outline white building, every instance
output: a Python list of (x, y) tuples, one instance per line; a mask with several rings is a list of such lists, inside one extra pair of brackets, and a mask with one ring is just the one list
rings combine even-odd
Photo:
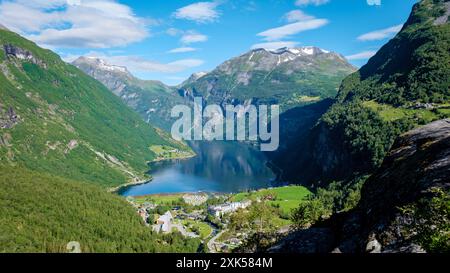
[(158, 218), (157, 223), (154, 227), (154, 230), (158, 232), (162, 232), (160, 231), (167, 233), (171, 231), (173, 217), (169, 210), (168, 212)]
[(221, 217), (225, 214), (234, 212), (238, 210), (239, 209), (244, 209), (250, 206), (252, 201), (248, 200), (246, 201), (229, 203), (213, 206), (208, 209), (209, 213), (217, 217)]

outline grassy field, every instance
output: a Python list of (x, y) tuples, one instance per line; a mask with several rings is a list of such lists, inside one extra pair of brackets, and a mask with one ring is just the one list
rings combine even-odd
[(182, 199), (183, 194), (170, 194), (164, 195), (166, 194), (159, 194), (161, 195), (156, 195), (140, 196), (134, 197), (134, 201), (138, 204), (141, 204), (146, 202), (150, 202), (159, 205), (171, 205), (173, 201), (174, 202), (180, 201), (181, 197)]
[(193, 152), (189, 150), (183, 150), (175, 148), (170, 146), (164, 145), (154, 145), (150, 147), (151, 151), (156, 154), (157, 158), (156, 157), (155, 161), (162, 160), (178, 159), (182, 158), (186, 158), (194, 156)]
[(266, 201), (270, 204), (275, 205), (279, 205), (281, 210), (286, 213), (290, 213), (292, 209), (297, 208), (302, 201), (311, 193), (309, 190), (304, 187), (300, 186), (288, 186), (282, 187), (269, 189), (265, 189), (254, 192), (246, 193), (239, 193), (232, 196), (231, 200), (235, 202), (241, 201), (246, 199), (255, 200), (259, 198), (263, 198), (270, 195), (275, 197), (271, 200)]
[(203, 222), (190, 220), (183, 220), (182, 223), (187, 229), (188, 231), (198, 233), (200, 236), (200, 238), (204, 239), (208, 237), (211, 233), (212, 232), (212, 228), (207, 224)]
[[(362, 103), (366, 107), (378, 113), (383, 120), (389, 122), (402, 119), (403, 118), (416, 116), (428, 122), (439, 119), (439, 115), (430, 110), (424, 109), (412, 109), (398, 108), (385, 104), (380, 104), (374, 101), (366, 101)], [(444, 114), (450, 114), (449, 109), (438, 109), (437, 112)]]

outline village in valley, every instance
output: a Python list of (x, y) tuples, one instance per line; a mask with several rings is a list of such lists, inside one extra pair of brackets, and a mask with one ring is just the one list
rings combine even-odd
[(179, 233), (186, 237), (197, 238), (203, 242), (205, 252), (215, 253), (220, 252), (231, 252), (243, 244), (247, 238), (257, 230), (288, 231), (291, 224), (291, 213), (309, 194), (308, 190), (300, 186), (285, 186), (287, 187), (274, 188), (235, 194), (197, 193), (169, 194), (163, 194), (131, 197), (127, 197), (127, 201), (133, 205), (147, 227), (155, 232), (164, 234)]

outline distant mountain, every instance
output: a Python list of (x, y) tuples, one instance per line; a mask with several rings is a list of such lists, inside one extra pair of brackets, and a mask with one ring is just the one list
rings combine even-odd
[[(153, 145), (178, 145), (168, 138), (161, 135), (101, 84), (75, 67), (62, 61), (59, 56), (50, 51), (40, 48), (33, 43), (10, 31), (0, 30), (0, 165), (13, 166), (17, 172), (26, 169), (80, 181), (89, 182), (107, 187), (120, 185), (127, 182), (145, 179), (148, 168), (147, 163), (157, 157), (149, 148)], [(125, 69), (113, 67), (114, 71), (126, 73)]]
[(450, 116), (450, 26), (448, 19), (450, 12), (450, 1), (440, 1), (424, 0), (415, 5), (411, 14), (403, 29), (358, 71), (345, 79), (342, 84), (335, 104), (320, 118), (318, 123), (306, 134), (304, 133), (288, 146), (283, 157), (277, 158), (275, 164), (283, 168), (283, 178), (309, 184), (316, 184), (320, 182), (346, 179), (356, 174), (370, 173), (378, 168), (398, 135), (420, 125)]
[(193, 83), (202, 77), (208, 74), (206, 73), (208, 72), (196, 72), (198, 73), (193, 73), (186, 81), (182, 82), (179, 86), (180, 87)]
[(169, 130), (172, 123), (170, 116), (170, 112), (173, 106), (183, 103), (183, 99), (177, 95), (173, 88), (169, 87), (158, 81), (141, 80), (135, 77), (128, 71), (126, 67), (122, 67), (109, 64), (102, 59), (89, 57), (81, 57), (71, 63), (90, 76), (96, 79), (105, 85), (110, 90), (129, 106), (136, 111), (148, 122), (165, 130)]
[(355, 71), (354, 67), (347, 62), (341, 55), (314, 47), (303, 47), (301, 48), (283, 48), (273, 51), (262, 49), (256, 49), (225, 62), (209, 73), (193, 76), (179, 88), (180, 95), (190, 98), (201, 96), (210, 103), (214, 103), (223, 105), (231, 103), (236, 104), (250, 101), (255, 104), (264, 103), (281, 104), (283, 110), (314, 101), (336, 96), (339, 84), (344, 77)]

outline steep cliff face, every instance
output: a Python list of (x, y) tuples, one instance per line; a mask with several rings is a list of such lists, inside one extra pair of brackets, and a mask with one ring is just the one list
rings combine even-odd
[(368, 237), (370, 241), (378, 240), (382, 247), (382, 251), (394, 251), (408, 248), (411, 243), (422, 244), (423, 249), (433, 247), (429, 245), (435, 243), (427, 240), (439, 240), (439, 244), (450, 252), (450, 220), (449, 216), (450, 210), (450, 119), (435, 122), (402, 135), (396, 142), (380, 169), (368, 180), (362, 190), (361, 202), (356, 210), (360, 212), (362, 238)]
[(276, 251), (311, 252), (344, 252), (348, 253), (361, 252), (422, 252), (427, 251), (446, 252), (450, 251), (450, 119), (436, 121), (423, 127), (410, 131), (398, 138), (379, 170), (370, 177), (363, 186), (361, 199), (357, 207), (349, 212), (335, 215), (329, 219), (308, 229), (295, 232), (271, 250)]

